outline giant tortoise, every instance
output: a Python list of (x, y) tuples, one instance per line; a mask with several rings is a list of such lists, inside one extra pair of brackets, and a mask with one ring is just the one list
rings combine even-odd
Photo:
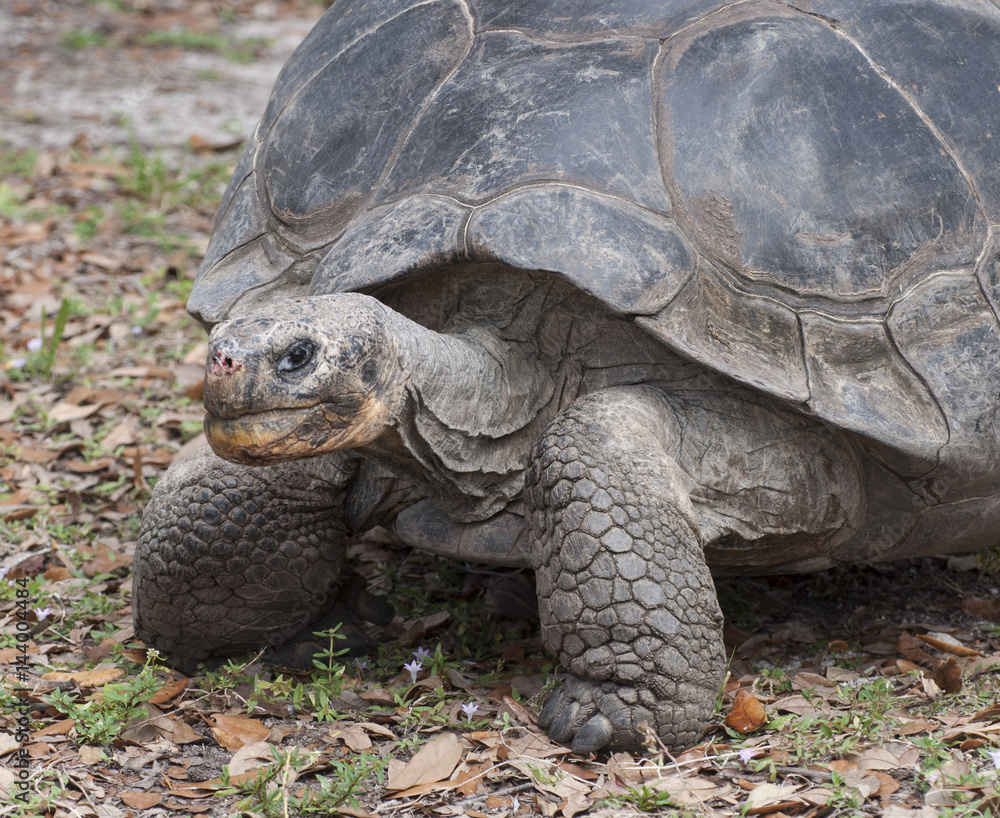
[(539, 715), (552, 737), (582, 751), (637, 747), (650, 729), (673, 748), (696, 740), (711, 713), (726, 663), (712, 573), (776, 573), (977, 548), (1000, 540), (1000, 264), (1000, 9), (984, 0), (338, 0), (288, 61), (228, 187), (187, 309), (212, 331), (205, 379), (208, 449), (172, 467), (158, 485), (144, 519), (134, 585), (136, 633), (146, 642), (186, 661), (288, 642), (346, 602), (345, 537), (380, 523), (414, 546), (467, 560), (534, 568), (544, 641), (569, 674)]

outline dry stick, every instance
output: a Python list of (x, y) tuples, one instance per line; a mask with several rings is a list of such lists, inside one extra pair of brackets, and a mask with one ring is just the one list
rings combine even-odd
[(491, 797), (503, 797), (516, 794), (533, 788), (534, 784), (530, 782), (526, 782), (521, 784), (515, 785), (496, 791), (479, 795), (472, 796), (452, 804), (449, 806), (460, 807), (468, 806), (479, 801), (485, 800)]

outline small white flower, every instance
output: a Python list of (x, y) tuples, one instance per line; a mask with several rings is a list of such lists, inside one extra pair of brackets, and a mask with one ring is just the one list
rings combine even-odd
[(34, 353), (38, 352), (42, 349), (43, 345), (43, 340), (40, 338), (31, 338), (27, 343), (27, 348), (30, 352)]
[(27, 364), (27, 360), (23, 357), (19, 357), (12, 360), (9, 364), (10, 368), (19, 370), (24, 368)]
[(995, 769), (1000, 770), (1000, 750), (993, 750), (989, 751), (989, 755), (994, 765)]
[(417, 648), (413, 653), (413, 655), (418, 661), (422, 661), (431, 657), (431, 652), (422, 646)]
[(471, 722), (473, 716), (478, 709), (478, 704), (472, 702), (461, 705), (461, 709), (465, 715), (467, 720)]
[(422, 668), (422, 662), (415, 660), (409, 663), (403, 665), (404, 669), (409, 672), (413, 683), (417, 682), (417, 674)]
[(52, 613), (51, 607), (46, 607), (44, 608), (37, 608), (33, 609), (36, 615), (40, 621), (45, 619), (47, 617)]
[(756, 751), (751, 748), (742, 748), (738, 753), (739, 759), (742, 765), (747, 765), (754, 756)]
[(136, 325), (131, 328), (131, 332), (133, 336), (139, 336), (143, 334), (143, 327)]

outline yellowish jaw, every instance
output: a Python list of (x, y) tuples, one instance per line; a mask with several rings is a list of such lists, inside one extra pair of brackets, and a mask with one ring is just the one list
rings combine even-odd
[(372, 400), (349, 419), (337, 414), (333, 407), (323, 404), (301, 409), (286, 409), (247, 414), (234, 418), (221, 418), (210, 414), (205, 417), (204, 428), (209, 444), (220, 457), (233, 462), (249, 465), (259, 465), (289, 461), (363, 445), (372, 441), (386, 429), (389, 413), (384, 403)]

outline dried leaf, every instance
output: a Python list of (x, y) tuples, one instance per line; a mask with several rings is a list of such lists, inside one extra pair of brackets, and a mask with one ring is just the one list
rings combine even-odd
[(797, 799), (792, 799), (793, 795), (802, 789), (802, 785), (778, 785), (765, 782), (755, 786), (748, 797), (746, 814), (765, 814), (764, 810), (771, 806), (779, 806), (784, 809), (801, 802)]
[(92, 405), (80, 406), (64, 402), (56, 405), (47, 413), (50, 420), (59, 423), (87, 418), (99, 411), (100, 405)]
[(235, 752), (228, 764), (230, 775), (243, 775), (271, 763), (274, 759), (270, 744), (264, 740), (245, 744)]
[(148, 792), (130, 791), (120, 791), (116, 794), (126, 805), (134, 809), (144, 810), (148, 810), (160, 804), (163, 797), (163, 793), (155, 792)]
[(962, 686), (962, 678), (961, 669), (956, 661), (953, 657), (949, 656), (947, 660), (932, 674), (928, 674), (938, 688), (949, 694), (961, 692)]
[(165, 704), (170, 701), (185, 690), (189, 681), (187, 678), (180, 678), (167, 683), (149, 699), (150, 704), (159, 705)]
[(461, 741), (455, 733), (448, 732), (441, 735), (422, 747), (394, 776), (390, 773), (386, 785), (387, 790), (402, 791), (420, 785), (438, 782), (447, 779), (461, 760), (462, 750)]
[(918, 634), (920, 640), (933, 647), (944, 652), (963, 657), (973, 656), (982, 657), (985, 655), (978, 651), (961, 644), (958, 640), (948, 634), (942, 633), (936, 633), (932, 634)]
[(212, 718), (216, 724), (212, 729), (213, 736), (220, 745), (231, 752), (235, 752), (245, 745), (264, 741), (270, 733), (269, 729), (258, 720), (240, 716), (228, 716), (216, 713)]
[(741, 734), (747, 734), (763, 726), (767, 721), (766, 713), (762, 704), (747, 689), (739, 689), (736, 694), (733, 704), (726, 718), (727, 725)]
[(372, 748), (372, 742), (365, 730), (358, 725), (353, 724), (344, 726), (340, 725), (331, 729), (330, 734), (332, 739), (343, 741), (349, 749), (355, 752), (361, 752)]
[(90, 671), (66, 672), (52, 672), (43, 674), (41, 678), (50, 681), (60, 682), (69, 681), (74, 682), (81, 687), (88, 687), (97, 688), (123, 675), (125, 671), (119, 668), (104, 668)]
[(962, 610), (972, 616), (989, 620), (996, 620), (1000, 619), (1000, 597), (990, 599), (972, 596), (963, 597), (959, 604)]

